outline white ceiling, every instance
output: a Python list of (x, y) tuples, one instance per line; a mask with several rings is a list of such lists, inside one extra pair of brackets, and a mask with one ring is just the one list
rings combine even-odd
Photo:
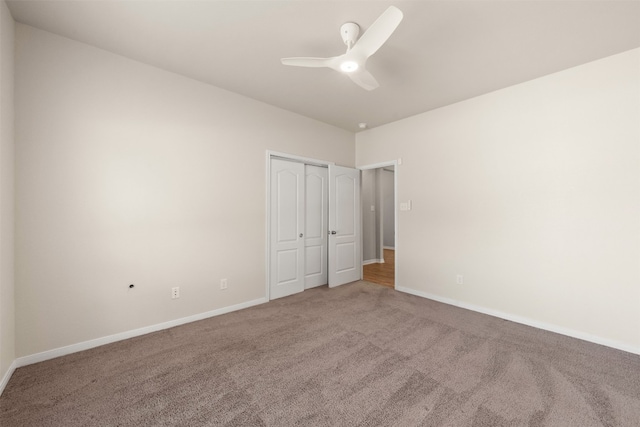
[[(317, 0), (275, 1), (192, 1), (188, 0), (158, 1), (19, 0), (7, 2), (15, 20), (207, 83), (352, 131), (358, 131), (358, 122), (365, 122), (374, 127), (640, 46), (640, 1), (541, 1), (451, 1), (339, 1)], [(370, 93), (357, 86), (344, 75), (329, 69), (307, 69), (280, 65), (280, 57), (303, 56), (329, 57), (344, 53), (345, 47), (339, 35), (340, 24), (350, 21), (358, 23), (364, 31), (391, 3), (404, 11), (404, 20), (388, 41), (366, 64), (381, 85)]]

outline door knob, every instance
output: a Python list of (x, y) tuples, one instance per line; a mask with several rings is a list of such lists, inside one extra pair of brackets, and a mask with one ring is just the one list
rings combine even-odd
[(300, 233), (299, 236), (301, 239), (303, 237), (303, 233)]
[(331, 231), (332, 236), (333, 235), (337, 234), (337, 232), (335, 231)]

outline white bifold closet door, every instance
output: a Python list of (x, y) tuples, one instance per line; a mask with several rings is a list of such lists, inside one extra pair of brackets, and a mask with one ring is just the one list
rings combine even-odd
[(360, 170), (330, 165), (329, 170), (330, 181), (329, 200), (329, 226), (330, 234), (328, 255), (329, 259), (329, 288), (362, 279), (361, 232), (360, 184)]
[(305, 165), (305, 246), (305, 289), (324, 285), (328, 283), (327, 255), (328, 225), (328, 169), (324, 167)]
[(361, 279), (360, 226), (360, 171), (331, 165), (327, 168), (274, 158), (271, 162), (270, 191), (270, 299), (280, 298), (310, 288), (327, 284), (331, 287)]
[(270, 298), (274, 299), (300, 292), (304, 290), (304, 232), (305, 164), (275, 159), (271, 159), (270, 191), (271, 195), (270, 230)]

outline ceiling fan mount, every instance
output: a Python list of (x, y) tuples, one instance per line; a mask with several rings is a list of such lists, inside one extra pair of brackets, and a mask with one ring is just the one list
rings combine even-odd
[(393, 33), (403, 18), (403, 14), (398, 8), (391, 6), (381, 14), (359, 39), (360, 27), (355, 22), (348, 22), (342, 25), (340, 29), (341, 36), (347, 47), (347, 52), (339, 56), (327, 58), (299, 57), (281, 59), (282, 64), (292, 66), (316, 68), (326, 67), (347, 74), (354, 83), (369, 91), (378, 87), (379, 83), (365, 68), (368, 58), (375, 53), (387, 40)]
[(355, 43), (358, 38), (360, 32), (360, 28), (358, 24), (351, 22), (347, 22), (341, 26), (340, 31), (342, 38), (343, 42), (347, 45), (347, 50), (351, 49), (351, 48)]

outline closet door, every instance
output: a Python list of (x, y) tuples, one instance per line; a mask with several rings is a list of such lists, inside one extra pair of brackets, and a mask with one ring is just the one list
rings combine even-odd
[(270, 298), (275, 299), (303, 291), (305, 283), (305, 255), (304, 222), (305, 168), (304, 164), (276, 159), (271, 160), (270, 243)]
[(329, 287), (333, 287), (362, 279), (361, 233), (360, 212), (360, 170), (330, 165), (329, 170), (329, 244)]
[(328, 221), (327, 217), (328, 211), (328, 168), (306, 165), (305, 170), (306, 174), (305, 215), (305, 289), (328, 284), (327, 265), (327, 231)]

